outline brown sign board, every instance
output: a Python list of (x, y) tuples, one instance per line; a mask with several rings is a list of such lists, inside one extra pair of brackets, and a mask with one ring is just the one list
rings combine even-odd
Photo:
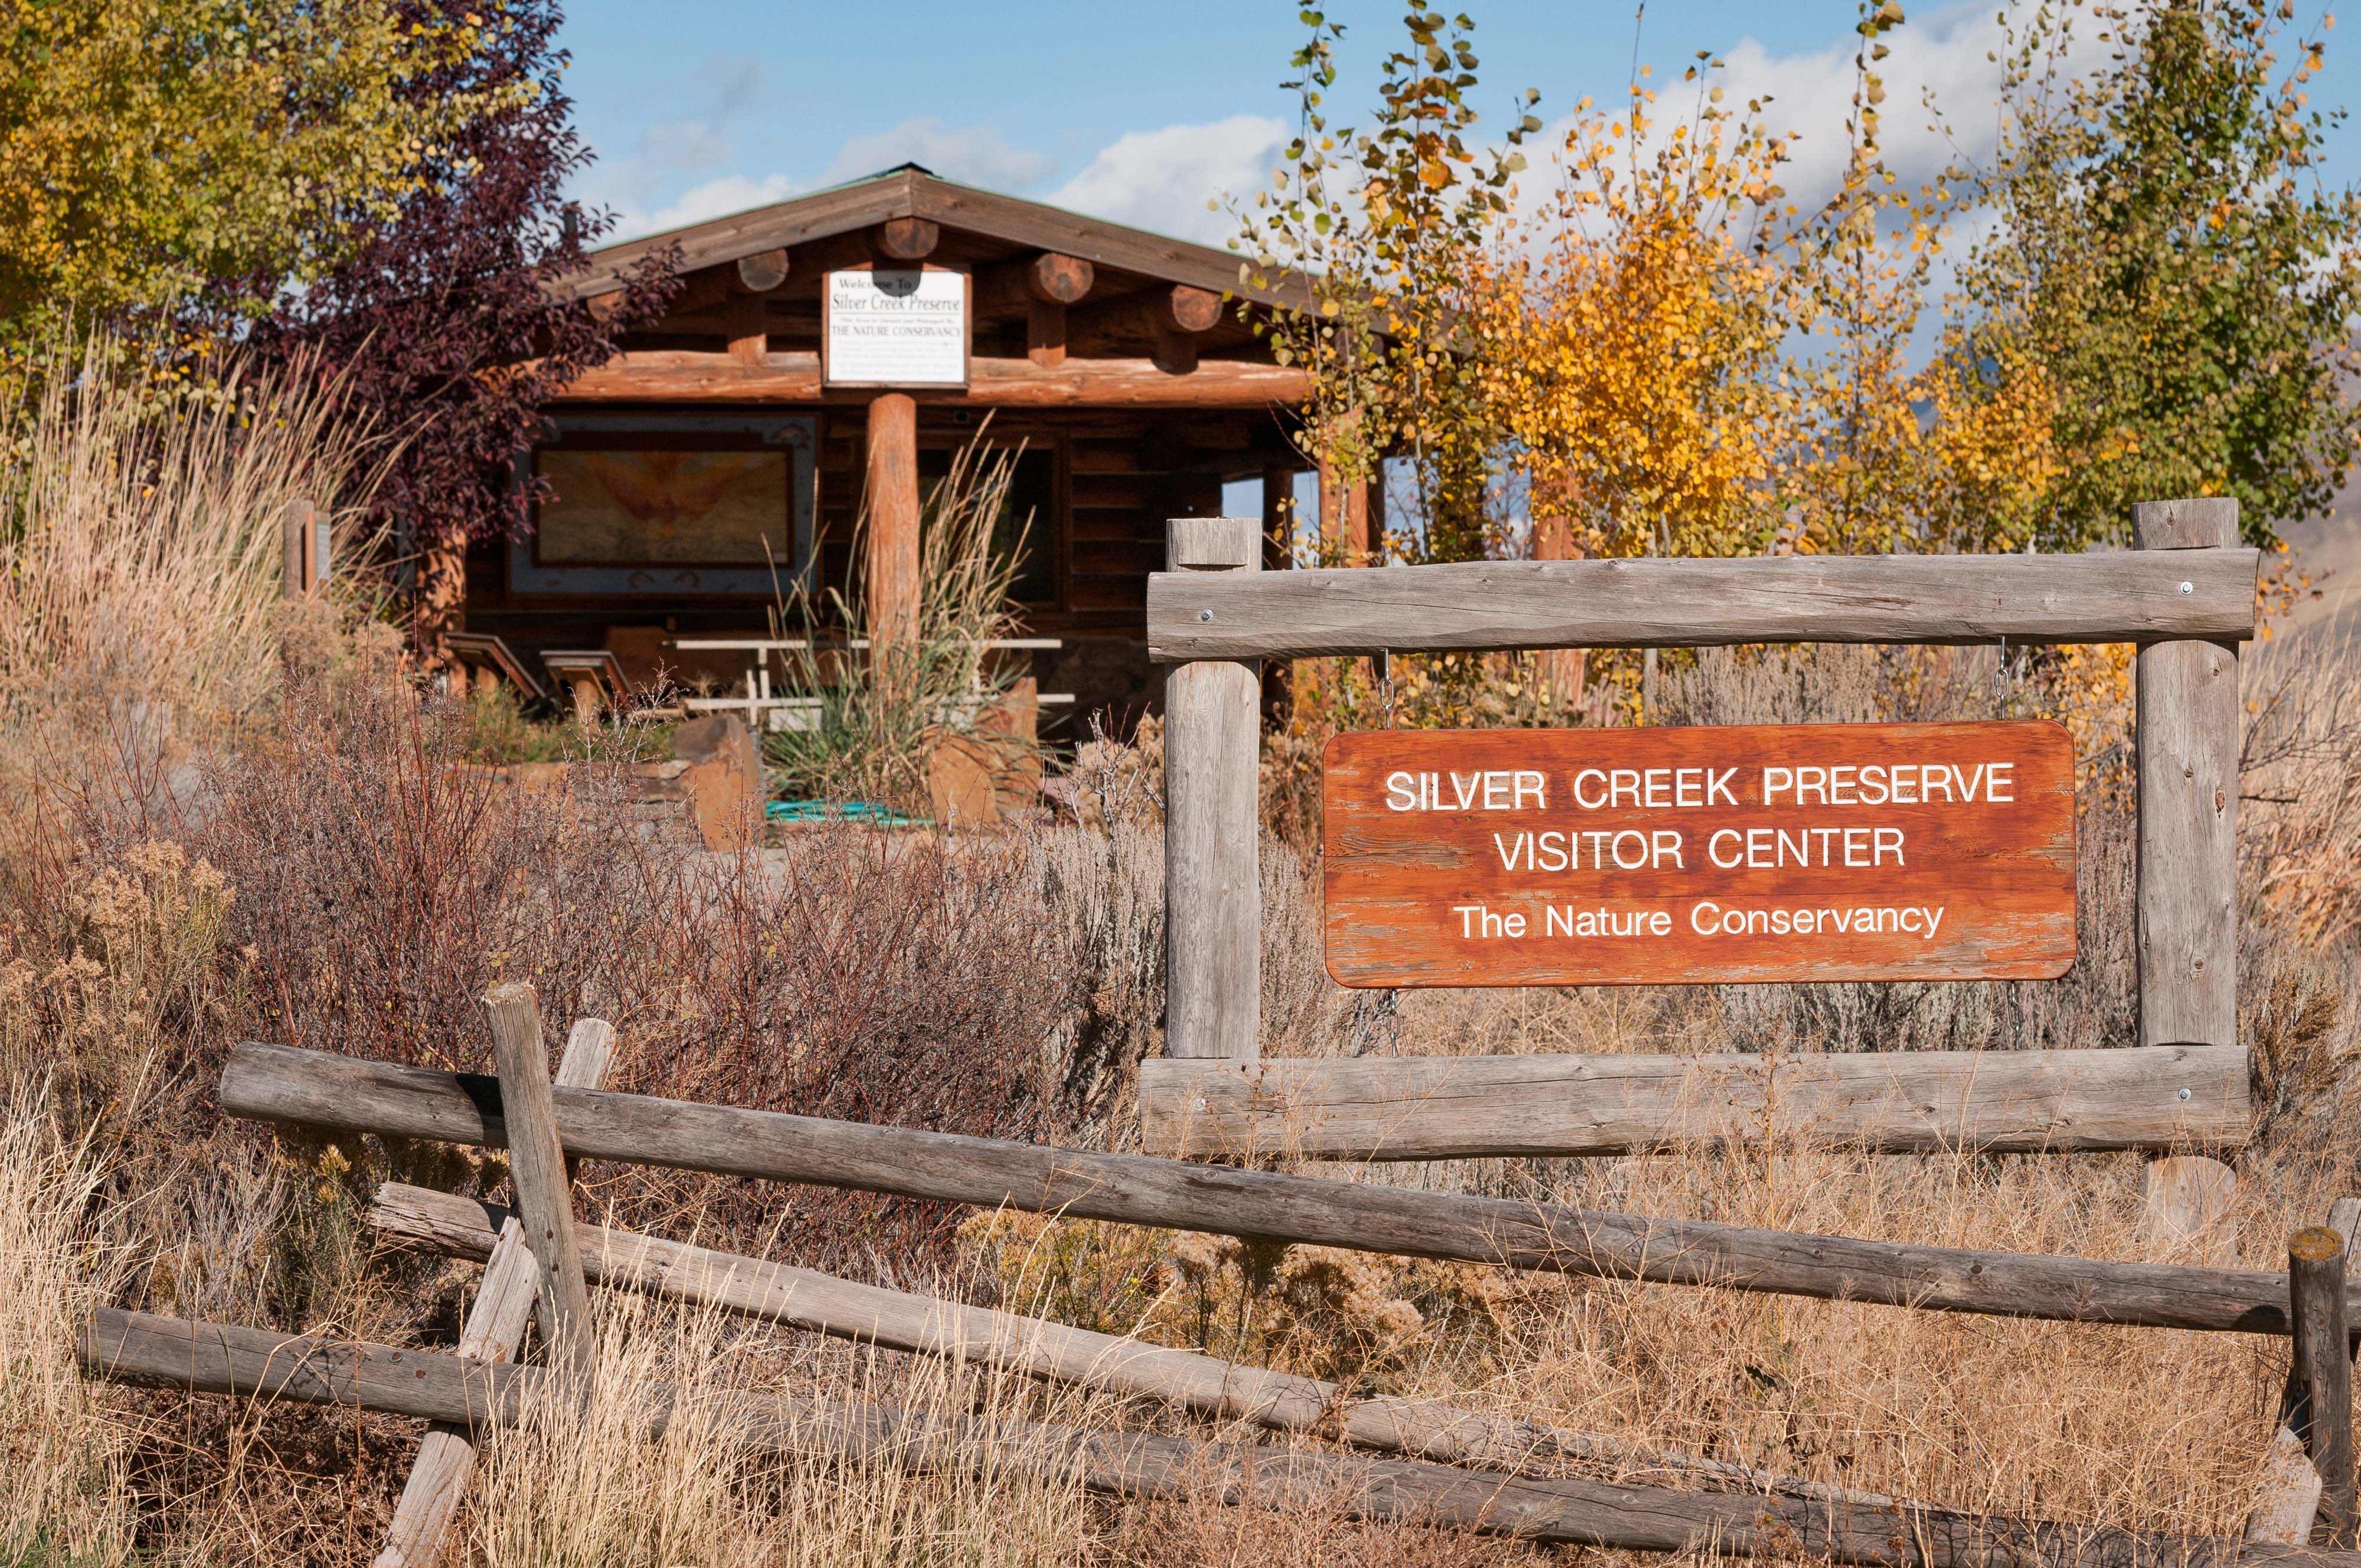
[(2067, 731), (2045, 720), (1978, 723), (1353, 732), (1329, 742), (1323, 777), (1326, 956), (1336, 981), (1360, 987), (1697, 983), (2057, 978), (2076, 956), (2073, 749)]

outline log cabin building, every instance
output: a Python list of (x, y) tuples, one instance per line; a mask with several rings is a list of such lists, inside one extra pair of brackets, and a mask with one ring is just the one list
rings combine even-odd
[[(866, 509), (865, 612), (881, 637), (905, 634), (916, 613), (923, 495), (990, 416), (990, 443), (1022, 445), (1012, 507), (1031, 512), (1029, 546), (1016, 583), (1027, 635), (1062, 643), (1030, 654), (1041, 691), (1073, 694), (1075, 718), (1097, 709), (1114, 729), (1157, 707), (1161, 678), (1145, 654), (1146, 576), (1162, 566), (1167, 518), (1220, 512), (1225, 483), (1258, 481), (1268, 538), (1291, 536), (1294, 474), (1307, 466), (1293, 437), (1306, 376), (1279, 364), (1240, 311), (1310, 303), (1301, 279), (1261, 295), (1242, 287), (1238, 256), (949, 181), (907, 164), (860, 181), (593, 252), (589, 269), (563, 281), (566, 296), (597, 302), (649, 255), (672, 249), (683, 283), (664, 319), (627, 336), (621, 356), (575, 381), (549, 407), (545, 439), (524, 459), (559, 491), (526, 537), (476, 547), (467, 565), (466, 630), (501, 637), (527, 662), (547, 648), (611, 648), (643, 665), (660, 641), (761, 634), (783, 591), (799, 578), (817, 605), (854, 581), (856, 521)], [(1356, 494), (1334, 504), (1367, 548), (1367, 497)]]

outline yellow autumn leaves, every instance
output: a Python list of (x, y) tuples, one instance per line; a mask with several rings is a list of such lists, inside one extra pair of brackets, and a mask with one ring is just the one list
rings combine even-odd
[[(1510, 181), (1522, 157), (1485, 165), (1432, 126), (1464, 127), (1469, 71), (1455, 79), (1446, 115), (1419, 92), (1417, 55), (1395, 55), (1375, 131), (1329, 134), (1319, 107), (1335, 81), (1325, 33), (1300, 55), (1308, 137), (1246, 224), (1249, 281), (1290, 258), (1312, 276), (1316, 310), (1273, 333), (1280, 356), (1313, 371), (1303, 449), (1349, 483), (1393, 458), (1421, 490), (1387, 542), (1393, 559), (1442, 559), (1523, 550), (1609, 555), (2022, 548), (2060, 470), (2051, 427), (2058, 397), (2040, 362), (2003, 334), (1946, 335), (1930, 359), (1917, 335), (1933, 263), (1958, 198), (1949, 174), (1913, 192), (1898, 186), (1878, 142), (1885, 37), (1904, 17), (1894, 0), (1861, 6), (1843, 176), (1835, 193), (1801, 212), (1779, 182), (1791, 148), (1761, 104), (1730, 104), (1714, 60), (1701, 55), (1662, 104), (1644, 68), (1614, 109), (1579, 104), (1551, 161), (1549, 194), (1535, 202)], [(1472, 49), (1436, 16), (1413, 16), (1416, 41), (1472, 60)], [(1509, 137), (1509, 152), (1542, 125), (1527, 113)]]
[(388, 217), (457, 128), (533, 93), (530, 81), (484, 92), (422, 93), (415, 87), (476, 49), (483, 28), (500, 26), (497, 11), (414, 22), (381, 0), (0, 0), (0, 384), (12, 359), (63, 323), (135, 316), (163, 339), (148, 345), (162, 357), (188, 345), (180, 334), (235, 331), (216, 295), (250, 308), (280, 282), (300, 285), (331, 271), (366, 219)]

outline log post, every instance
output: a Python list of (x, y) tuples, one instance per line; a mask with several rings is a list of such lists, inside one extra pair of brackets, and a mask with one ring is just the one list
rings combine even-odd
[(2331, 1546), (2350, 1549), (2356, 1542), (2356, 1478), (2351, 1411), (2353, 1366), (2346, 1295), (2345, 1239), (2334, 1229), (2321, 1225), (2295, 1233), (2289, 1244), (2290, 1314), (2293, 1330), (2293, 1379), (2303, 1403), (2301, 1430), (2312, 1462), (2321, 1479), (2320, 1507), (2329, 1521)]
[(2175, 1155), (2156, 1159), (2147, 1167), (2146, 1228), (2150, 1244), (2169, 1252), (2196, 1247), (2195, 1260), (2213, 1266), (2227, 1266), (2235, 1261), (2236, 1236), (2229, 1221), (2237, 1181), (2233, 1168), (2218, 1159), (2200, 1155)]
[(764, 365), (768, 347), (765, 299), (761, 293), (732, 293), (724, 307), (729, 322), (728, 352), (732, 361), (738, 364), (759, 368)]
[[(2138, 1044), (2236, 1044), (2236, 967), (2235, 830), (2241, 733), (2237, 648), (2234, 642), (2172, 641), (2143, 643), (2136, 653)], [(2228, 548), (2238, 543), (2238, 502), (2233, 498), (2144, 502), (2135, 508), (2136, 545), (2143, 551)]]
[(1295, 468), (1280, 465), (1266, 465), (1261, 475), (1261, 525), (1264, 540), (1264, 564), (1266, 569), (1284, 569), (1292, 565), (1297, 520), (1294, 492)]
[[(475, 1433), (465, 1424), (438, 1421), (429, 1424), (373, 1568), (428, 1568), (435, 1563), (476, 1463)], [(500, 1227), (456, 1351), (458, 1355), (479, 1362), (513, 1362), (538, 1295), (539, 1264), (527, 1245), (520, 1222), (511, 1216)], [(582, 1019), (575, 1025), (554, 1081), (558, 1088), (600, 1089), (613, 1055), (613, 1028), (602, 1019)]]
[(554, 1365), (567, 1367), (586, 1385), (595, 1361), (586, 1281), (573, 1221), (566, 1163), (559, 1138), (537, 1000), (530, 984), (510, 983), (494, 986), (482, 999), (494, 1040), (517, 1211), (541, 1276), (536, 1308)]
[(1370, 487), (1367, 483), (1345, 484), (1333, 460), (1323, 457), (1319, 465), (1319, 525), (1324, 554), (1336, 554), (1344, 565), (1363, 566), (1371, 565)]
[(1029, 298), (1026, 302), (1027, 334), (1027, 357), (1030, 363), (1048, 369), (1063, 367), (1067, 356), (1067, 305), (1058, 301)]
[[(1260, 937), (1258, 778), (1260, 661), (1213, 660), (1177, 663), (1167, 673), (1165, 693), (1167, 971), (1167, 1057), (1250, 1061), (1259, 1057)], [(1257, 519), (1217, 517), (1173, 519), (1168, 522), (1169, 570), (1177, 573), (1260, 570), (1263, 548)]]
[[(1549, 703), (1561, 712), (1580, 703), (1587, 679), (1587, 652), (1580, 649), (1551, 649), (1536, 653), (1537, 673), (1541, 675)], [(1576, 543), (1569, 496), (1558, 493), (1548, 498), (1555, 503), (1544, 510), (1536, 505), (1532, 521), (1532, 554), (1535, 560), (1568, 560), (1580, 558), (1582, 552)]]
[(882, 678), (891, 663), (891, 651), (916, 638), (919, 618), (920, 572), (920, 512), (916, 458), (916, 402), (907, 393), (884, 392), (872, 399), (867, 411), (867, 509), (866, 609), (873, 674)]
[(305, 598), (313, 594), (326, 573), (319, 544), (318, 507), (309, 499), (296, 498), (288, 500), (282, 517), (282, 598)]

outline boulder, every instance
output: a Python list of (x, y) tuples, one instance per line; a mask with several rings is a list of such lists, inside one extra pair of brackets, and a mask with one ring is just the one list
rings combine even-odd
[(738, 850), (756, 844), (762, 829), (765, 794), (759, 753), (753, 737), (743, 721), (734, 715), (719, 713), (684, 722), (674, 733), (675, 760), (687, 763), (676, 781), (686, 787), (698, 835), (708, 850)]

